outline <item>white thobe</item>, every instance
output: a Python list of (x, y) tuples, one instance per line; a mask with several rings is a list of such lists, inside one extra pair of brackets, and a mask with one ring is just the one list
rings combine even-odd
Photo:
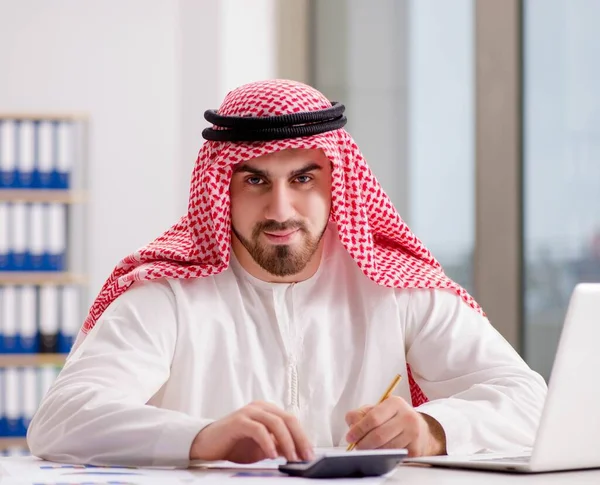
[(406, 363), (430, 401), (416, 409), (437, 419), (445, 431), (448, 454), (519, 450), (531, 448), (548, 387), (542, 377), (530, 369), (510, 345), (487, 321), (449, 290), (391, 289), (374, 284), (362, 273), (340, 243), (334, 230), (328, 230), (320, 268), (309, 280), (291, 284), (264, 283), (246, 272), (232, 254), (230, 267), (216, 276), (185, 280), (160, 280), (135, 284), (111, 304), (85, 339), (77, 341), (62, 371), (42, 401), (28, 429), (28, 444), (33, 454), (46, 459), (71, 463), (187, 466), (192, 440), (206, 425), (256, 400), (269, 401), (297, 416), (315, 447), (345, 446), (345, 413), (362, 405), (376, 403), (397, 372), (404, 376), (394, 393), (411, 402)]

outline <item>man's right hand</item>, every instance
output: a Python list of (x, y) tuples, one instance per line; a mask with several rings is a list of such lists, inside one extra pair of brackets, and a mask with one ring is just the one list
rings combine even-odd
[(283, 456), (289, 461), (310, 460), (314, 458), (312, 446), (301, 427), (296, 417), (280, 409), (273, 404), (264, 402), (254, 402), (207, 426), (196, 436), (191, 446), (190, 455), (190, 460), (224, 460), (240, 463), (251, 463), (264, 459)]

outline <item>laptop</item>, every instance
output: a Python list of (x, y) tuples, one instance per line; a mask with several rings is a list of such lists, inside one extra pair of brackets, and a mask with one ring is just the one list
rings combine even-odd
[(530, 453), (521, 456), (485, 453), (463, 456), (444, 456), (405, 458), (404, 463), (420, 463), (434, 466), (533, 473), (592, 468), (600, 468), (600, 422), (598, 415), (600, 402), (600, 284), (584, 283), (576, 286), (571, 296), (549, 383), (547, 396), (533, 447)]

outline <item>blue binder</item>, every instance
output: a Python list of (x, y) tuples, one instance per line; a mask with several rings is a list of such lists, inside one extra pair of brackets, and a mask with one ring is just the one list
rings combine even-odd
[(47, 246), (48, 250), (46, 257), (45, 268), (50, 271), (64, 271), (66, 267), (67, 226), (67, 207), (63, 204), (53, 203), (47, 205), (46, 227), (47, 233)]
[(71, 182), (71, 173), (73, 161), (72, 159), (74, 155), (73, 148), (73, 123), (68, 121), (55, 122), (55, 166), (53, 187), (59, 189), (66, 189), (70, 188)]
[(51, 189), (55, 188), (56, 175), (54, 174), (55, 158), (55, 123), (51, 121), (38, 121), (36, 125), (35, 178), (35, 183), (36, 187), (44, 189)]
[(4, 369), (0, 368), (0, 437), (5, 436), (7, 433), (5, 420), (5, 400), (6, 390), (4, 384)]
[(0, 202), (0, 271), (5, 271), (9, 270), (9, 260), (10, 240), (9, 209), (9, 205), (4, 202)]
[(0, 120), (0, 188), (17, 188), (17, 182), (16, 149), (18, 142), (18, 134), (16, 128), (16, 121), (7, 119), (5, 120)]
[(60, 316), (59, 297), (59, 287), (52, 285), (41, 285), (39, 288), (39, 321), (40, 343), (39, 350), (43, 353), (56, 353), (57, 351), (60, 327), (59, 320)]
[(20, 386), (20, 382), (19, 369), (15, 367), (7, 367), (4, 372), (4, 379), (5, 399), (4, 403), (5, 419), (5, 426), (6, 436), (13, 437), (23, 436), (21, 413), (22, 405)]
[(28, 220), (27, 222), (28, 209), (27, 204), (22, 202), (15, 202), (10, 205), (9, 215), (10, 238), (9, 269), (16, 271), (25, 271), (29, 270), (30, 264), (30, 256), (28, 250)]
[(3, 341), (3, 353), (18, 353), (20, 349), (19, 346), (20, 340), (18, 335), (17, 291), (15, 286), (7, 285), (2, 288), (2, 303), (0, 323), (2, 325)]
[(29, 269), (32, 271), (42, 271), (46, 270), (46, 255), (45, 224), (44, 218), (46, 214), (45, 204), (39, 203), (33, 203), (28, 206), (28, 227), (29, 243), (30, 265)]
[(19, 339), (18, 346), (20, 353), (36, 353), (39, 348), (39, 336), (37, 320), (38, 311), (37, 306), (37, 292), (36, 287), (29, 285), (18, 287), (18, 300), (19, 304), (18, 329), (17, 333)]
[[(4, 344), (4, 315), (5, 311), (3, 286), (0, 286), (0, 354), (5, 353)], [(0, 384), (0, 399), (2, 394), (3, 390), (2, 386)]]
[(35, 123), (31, 120), (18, 120), (16, 124), (18, 136), (17, 155), (16, 159), (17, 163), (17, 179), (16, 183), (18, 188), (29, 189), (34, 188), (35, 148)]

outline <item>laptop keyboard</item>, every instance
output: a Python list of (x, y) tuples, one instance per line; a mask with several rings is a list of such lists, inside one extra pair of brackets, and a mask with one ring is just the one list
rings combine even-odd
[(517, 457), (513, 457), (491, 458), (486, 458), (476, 459), (473, 461), (500, 462), (498, 463), (506, 462), (514, 462), (525, 463), (529, 462), (531, 457), (529, 456), (515, 456)]

